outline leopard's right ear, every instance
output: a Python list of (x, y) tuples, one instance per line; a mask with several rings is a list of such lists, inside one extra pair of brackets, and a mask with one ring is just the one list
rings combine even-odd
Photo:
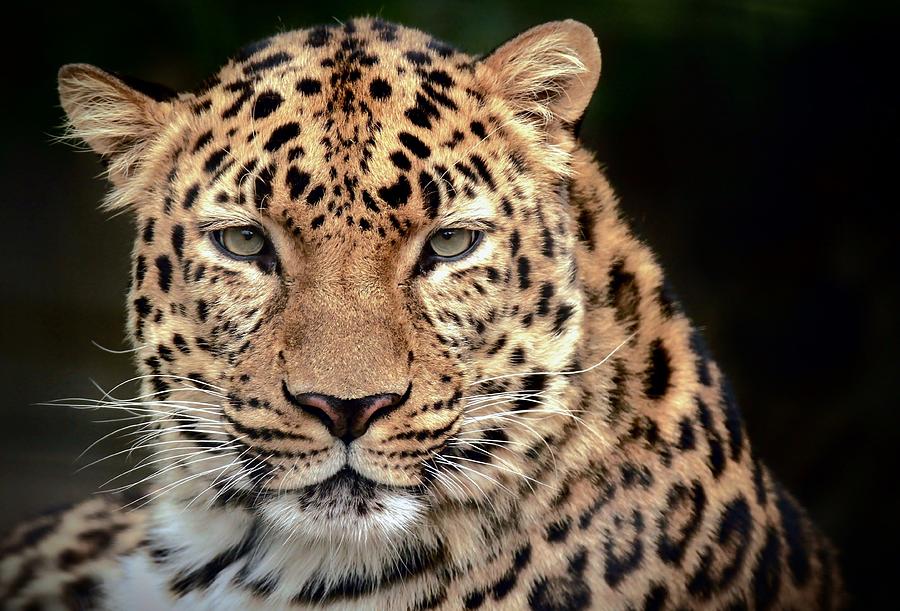
[(520, 117), (545, 128), (561, 124), (573, 125), (580, 120), (598, 83), (601, 67), (601, 54), (597, 40), (591, 29), (583, 23), (570, 20), (551, 22), (534, 27), (502, 45), (483, 61), (489, 72), (485, 77), (495, 91), (509, 103)]
[(61, 104), (68, 118), (67, 136), (85, 142), (105, 160), (109, 179), (115, 184), (121, 184), (134, 174), (149, 147), (169, 119), (173, 106), (170, 100), (176, 95), (163, 87), (111, 74), (88, 64), (67, 64), (58, 71), (58, 85)]

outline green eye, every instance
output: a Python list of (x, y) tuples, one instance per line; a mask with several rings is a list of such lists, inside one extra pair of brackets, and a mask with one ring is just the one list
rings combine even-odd
[(220, 246), (230, 254), (239, 258), (254, 257), (260, 255), (265, 249), (267, 245), (267, 241), (263, 233), (258, 229), (247, 226), (242, 227), (232, 227), (220, 230), (215, 233), (216, 239)]
[(480, 240), (481, 233), (466, 229), (442, 228), (430, 238), (429, 243), (430, 248), (434, 256), (439, 259), (456, 259), (469, 252), (472, 248)]

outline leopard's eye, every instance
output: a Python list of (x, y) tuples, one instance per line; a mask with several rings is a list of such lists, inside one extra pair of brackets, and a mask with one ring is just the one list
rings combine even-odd
[(480, 240), (481, 232), (465, 229), (445, 228), (437, 231), (430, 239), (428, 244), (433, 257), (439, 260), (456, 260), (469, 253)]
[(213, 236), (220, 247), (236, 258), (252, 258), (262, 254), (267, 246), (268, 242), (261, 230), (250, 226), (231, 227), (215, 231)]

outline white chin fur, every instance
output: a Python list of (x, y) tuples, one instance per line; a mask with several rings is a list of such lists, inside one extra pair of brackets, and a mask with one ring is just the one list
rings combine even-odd
[(351, 494), (337, 495), (324, 499), (300, 500), (297, 495), (287, 493), (265, 501), (259, 509), (264, 521), (275, 531), (281, 532), (287, 538), (297, 541), (305, 541), (344, 543), (360, 543), (397, 542), (412, 534), (425, 511), (425, 504), (423, 500), (404, 490), (376, 488), (371, 497), (362, 500)]

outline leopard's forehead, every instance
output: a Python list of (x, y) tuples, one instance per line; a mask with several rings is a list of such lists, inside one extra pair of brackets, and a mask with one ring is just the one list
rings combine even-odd
[(189, 132), (176, 159), (177, 175), (190, 177), (173, 196), (220, 204), (253, 202), (255, 209), (285, 224), (294, 234), (331, 235), (352, 227), (354, 234), (389, 237), (439, 217), (441, 206), (461, 192), (469, 202), (476, 199), (479, 189), (494, 188), (494, 178), (484, 160), (490, 146), (482, 141), (500, 120), (487, 109), (475, 75), (475, 59), (419, 31), (372, 19), (359, 19), (342, 24), (287, 32), (248, 46), (220, 70), (203, 91), (183, 98), (192, 116)]
[[(252, 115), (255, 120), (271, 115), (283, 117), (304, 109), (308, 119), (322, 119), (329, 123), (325, 129), (347, 137), (338, 119), (360, 122), (359, 129), (377, 130), (379, 121), (388, 110), (401, 109), (408, 123), (430, 131), (441, 107), (455, 110), (456, 106), (445, 92), (461, 85), (464, 90), (469, 86), (474, 65), (473, 58), (417, 30), (370, 19), (360, 19), (337, 25), (291, 31), (265, 39), (240, 50), (207, 85), (209, 96), (201, 96), (196, 103), (202, 110), (218, 97), (231, 97), (231, 103), (219, 109), (222, 120), (240, 116), (245, 106), (252, 106)], [(258, 98), (263, 92), (271, 95)], [(479, 95), (470, 89), (469, 95)]]

